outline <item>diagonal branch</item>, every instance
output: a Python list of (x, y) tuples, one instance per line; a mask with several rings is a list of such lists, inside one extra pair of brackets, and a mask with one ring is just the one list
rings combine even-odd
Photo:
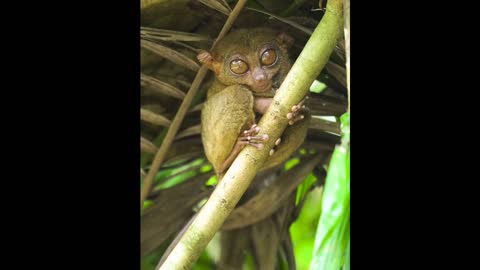
[(343, 0), (328, 0), (327, 11), (285, 79), (275, 96), (273, 101), (259, 123), (261, 133), (269, 135), (271, 139), (261, 151), (251, 146), (246, 146), (241, 152), (233, 163), (195, 219), (176, 245), (160, 268), (162, 270), (190, 269), (201, 253), (232, 211), (265, 161), (277, 138), (279, 138), (288, 124), (287, 114), (292, 106), (301, 101), (307, 93), (310, 86), (326, 64), (343, 29)]

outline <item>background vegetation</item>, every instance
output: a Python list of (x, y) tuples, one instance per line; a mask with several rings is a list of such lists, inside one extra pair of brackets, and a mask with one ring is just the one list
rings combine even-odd
[[(292, 192), (294, 209), (287, 224), (292, 223), (290, 230), (297, 269), (308, 269), (314, 255), (328, 265), (310, 269), (337, 269), (343, 265), (349, 239), (349, 185), (349, 150), (341, 156), (334, 150), (336, 145), (343, 145), (343, 149), (349, 149), (349, 136), (340, 136), (340, 118), (347, 110), (348, 95), (345, 46), (345, 40), (341, 39), (338, 44), (329, 62), (312, 86), (309, 106), (315, 116), (303, 147), (287, 162), (279, 168), (259, 176), (260, 181), (268, 178), (281, 193)], [(236, 1), (142, 1), (141, 55), (142, 85), (141, 184), (152, 165), (152, 161), (179, 111), (179, 107), (200, 67), (195, 58), (198, 48), (208, 49), (220, 31)], [(164, 252), (174, 237), (207, 198), (216, 182), (212, 169), (204, 157), (200, 137), (200, 121), (199, 114), (206, 92), (213, 79), (209, 73), (194, 96), (158, 171), (155, 175), (152, 189), (146, 198), (142, 215), (142, 269), (155, 269)], [(295, 37), (296, 41), (291, 54), (293, 60), (297, 57), (311, 33), (323, 16), (325, 3), (316, 1), (248, 1), (232, 28), (265, 25), (281, 29)], [(211, 242), (196, 264), (193, 269), (215, 269), (220, 259), (221, 241), (217, 235)], [(287, 172), (303, 168), (312, 160), (317, 161), (307, 172), (290, 175), (292, 185), (276, 185)], [(244, 263), (243, 269), (255, 269), (257, 259), (254, 254), (249, 254)], [(338, 268), (322, 251), (339, 249), (342, 255), (334, 254), (333, 258), (339, 259)], [(282, 269), (288, 269), (288, 259), (279, 255), (278, 266)], [(347, 113), (342, 120), (344, 133), (349, 134), (349, 121)], [(332, 183), (324, 188), (325, 176)], [(332, 167), (338, 167), (337, 174), (330, 173)], [(256, 195), (262, 190), (257, 188)], [(330, 161), (332, 154), (335, 158)]]

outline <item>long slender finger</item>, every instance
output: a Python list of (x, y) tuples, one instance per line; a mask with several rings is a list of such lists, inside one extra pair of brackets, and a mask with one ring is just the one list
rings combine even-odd
[(301, 120), (304, 119), (304, 115), (299, 115), (289, 121), (289, 125), (292, 125)]
[(304, 104), (306, 100), (307, 98), (308, 100), (308, 96), (306, 96), (306, 97), (302, 99), (299, 103), (293, 106), (292, 105), (291, 111), (294, 112), (298, 111), (299, 109), (304, 108)]
[(264, 145), (263, 144), (259, 144), (250, 142), (248, 142), (248, 144), (253, 146), (257, 148), (258, 150), (262, 150), (264, 147)]
[(259, 127), (255, 124), (248, 130), (246, 130), (242, 133), (246, 136), (252, 136), (258, 134), (259, 130), (260, 132), (260, 127)]
[(268, 141), (269, 137), (267, 134), (265, 134), (261, 136), (249, 136), (239, 137), (239, 141)]

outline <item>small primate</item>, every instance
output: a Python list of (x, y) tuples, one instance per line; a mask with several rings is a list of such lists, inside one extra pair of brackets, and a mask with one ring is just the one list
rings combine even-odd
[(266, 111), (271, 102), (276, 91), (280, 86), (291, 67), (291, 63), (288, 56), (288, 50), (293, 43), (293, 38), (284, 33), (278, 33), (273, 30), (264, 28), (253, 28), (234, 31), (221, 40), (211, 52), (201, 51), (198, 55), (198, 60), (209, 67), (214, 73), (216, 78), (207, 94), (207, 99), (202, 110), (202, 140), (207, 158), (212, 164), (217, 175), (221, 179), (228, 168), (241, 150), (248, 144), (260, 149), (264, 148), (264, 143), (270, 139), (275, 139), (275, 148), (271, 152), (262, 169), (270, 168), (280, 164), (288, 159), (304, 141), (307, 132), (310, 115), (304, 104), (305, 99), (295, 106), (291, 110), (286, 116), (289, 120), (289, 125), (280, 138), (271, 138), (266, 134), (258, 136), (260, 129), (256, 123)]

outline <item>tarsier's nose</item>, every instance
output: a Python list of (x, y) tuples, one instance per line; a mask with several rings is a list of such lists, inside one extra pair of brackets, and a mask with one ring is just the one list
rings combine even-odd
[(256, 86), (255, 88), (264, 90), (264, 88), (268, 87), (269, 83), (267, 76), (264, 71), (260, 69), (256, 69), (254, 72), (253, 76)]
[(260, 83), (266, 81), (266, 75), (262, 72), (257, 73), (259, 74), (255, 74), (255, 78), (254, 76), (255, 81), (259, 82)]

